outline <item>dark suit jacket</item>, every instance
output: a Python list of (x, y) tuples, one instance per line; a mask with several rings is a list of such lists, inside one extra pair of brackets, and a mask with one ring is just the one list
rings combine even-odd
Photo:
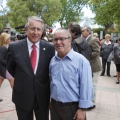
[(103, 43), (100, 50), (102, 53), (102, 59), (108, 59), (108, 58), (110, 54), (113, 50), (114, 44), (112, 43), (108, 45), (107, 45), (104, 43)]
[(41, 40), (40, 41), (40, 45), (39, 60), (37, 70), (35, 76), (30, 61), (28, 48), (27, 41), (26, 39), (20, 41), (12, 43), (9, 45), (7, 57), (7, 66), (8, 70), (13, 77), (15, 78), (14, 82), (13, 93), (12, 99), (15, 104), (23, 109), (29, 110), (30, 108), (31, 110), (34, 101), (35, 95), (39, 106), (41, 110), (41, 112), (48, 110), (50, 94), (50, 90), (49, 71), (49, 63), (52, 57), (54, 56), (55, 52), (53, 45), (52, 45), (45, 41)]
[(5, 46), (1, 46), (3, 47), (0, 47), (0, 76), (4, 77), (5, 79), (6, 77), (6, 64), (7, 62), (6, 61), (7, 57), (6, 59), (7, 53), (7, 48)]

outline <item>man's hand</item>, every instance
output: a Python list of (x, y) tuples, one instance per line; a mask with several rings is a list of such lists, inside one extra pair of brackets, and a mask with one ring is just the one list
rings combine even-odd
[(85, 114), (86, 112), (81, 109), (78, 109), (75, 114), (73, 119), (76, 120), (85, 120)]

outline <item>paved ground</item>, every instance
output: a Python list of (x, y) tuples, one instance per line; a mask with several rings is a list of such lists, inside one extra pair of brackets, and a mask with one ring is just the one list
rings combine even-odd
[[(112, 77), (102, 76), (100, 76), (98, 81), (97, 88), (96, 106), (97, 107), (93, 110), (87, 112), (87, 120), (120, 120), (120, 84), (115, 84), (116, 78)], [(17, 120), (17, 118), (14, 105), (11, 101), (11, 97), (12, 91), (9, 84), (7, 80), (5, 80), (0, 90), (0, 98), (2, 98), (5, 100), (2, 102), (0, 102), (0, 120)], [(112, 62), (111, 69), (111, 76), (116, 75), (115, 66)]]

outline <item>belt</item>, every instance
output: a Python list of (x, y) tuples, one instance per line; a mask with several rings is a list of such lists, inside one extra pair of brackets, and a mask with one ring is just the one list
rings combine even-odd
[(68, 102), (64, 103), (57, 101), (53, 99), (51, 99), (51, 103), (57, 104), (63, 106), (64, 106), (77, 105), (78, 105), (78, 102), (77, 101), (73, 102)]

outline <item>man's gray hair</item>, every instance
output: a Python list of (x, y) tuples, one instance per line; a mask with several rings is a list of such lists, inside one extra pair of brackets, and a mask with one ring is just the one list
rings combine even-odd
[[(71, 38), (71, 34), (69, 30), (65, 28), (60, 28), (56, 29), (57, 30), (53, 33), (56, 34), (54, 33), (60, 30), (63, 30), (67, 32), (69, 38)], [(54, 35), (53, 36), (54, 38)]]
[(90, 35), (92, 32), (91, 28), (87, 26), (82, 27), (89, 32)]
[(88, 31), (90, 35), (92, 31), (90, 27), (87, 27), (87, 31)]
[(31, 20), (36, 21), (43, 23), (42, 24), (42, 28), (44, 31), (44, 23), (42, 19), (40, 17), (36, 16), (29, 16), (25, 25), (25, 27), (28, 27), (30, 23), (30, 21), (33, 21)]

